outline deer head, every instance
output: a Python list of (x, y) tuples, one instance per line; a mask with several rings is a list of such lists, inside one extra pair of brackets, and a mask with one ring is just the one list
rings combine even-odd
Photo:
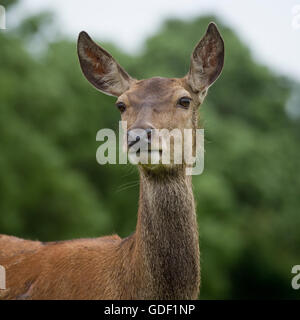
[[(224, 61), (224, 43), (215, 24), (210, 23), (204, 36), (197, 45), (192, 54), (190, 68), (188, 74), (182, 78), (167, 78), (155, 77), (143, 80), (137, 80), (131, 77), (115, 60), (109, 53), (95, 43), (86, 32), (80, 32), (78, 40), (78, 54), (81, 68), (85, 76), (94, 87), (105, 94), (117, 97), (116, 105), (121, 113), (121, 119), (127, 122), (127, 140), (125, 144), (127, 149), (143, 141), (148, 145), (155, 140), (156, 129), (180, 130), (197, 128), (199, 106), (203, 101), (209, 88), (220, 75)], [(160, 159), (164, 143), (158, 143), (156, 148), (147, 149), (147, 155), (155, 153)], [(171, 155), (171, 161), (174, 161), (174, 155)], [(193, 148), (194, 142), (189, 146)], [(168, 166), (174, 166), (173, 162)], [(149, 165), (150, 166), (152, 170), (154, 165)]]

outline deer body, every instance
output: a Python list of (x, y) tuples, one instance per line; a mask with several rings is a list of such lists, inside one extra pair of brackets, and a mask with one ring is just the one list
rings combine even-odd
[[(139, 165), (140, 177), (140, 195), (136, 231), (129, 237), (122, 239), (116, 235), (92, 239), (83, 239), (45, 243), (20, 239), (10, 236), (0, 235), (0, 264), (6, 268), (7, 290), (0, 290), (0, 298), (5, 299), (196, 299), (199, 293), (200, 275), (198, 232), (191, 178), (185, 174), (186, 164), (171, 164), (167, 166), (159, 164), (155, 166)], [(78, 51), (81, 67), (86, 77), (98, 90), (118, 97), (117, 105), (122, 111), (122, 119), (128, 121), (129, 131), (135, 128), (148, 129), (146, 139), (152, 139), (152, 128), (197, 128), (197, 107), (202, 102), (208, 88), (220, 73), (223, 65), (224, 51), (223, 42), (215, 25), (211, 24), (204, 37), (196, 47), (192, 56), (191, 68), (186, 78), (178, 79), (152, 78), (147, 80), (138, 81), (130, 77), (105, 50), (95, 44), (86, 33), (81, 33), (78, 43)]]
[(83, 239), (49, 243), (44, 243), (19, 239), (14, 237), (0, 236), (0, 247), (6, 250), (1, 250), (0, 261), (7, 269), (7, 290), (3, 294), (3, 298), (20, 299), (184, 299), (197, 298), (199, 287), (199, 255), (198, 236), (195, 210), (190, 178), (185, 176), (183, 171), (173, 173), (165, 180), (157, 176), (143, 177), (141, 181), (141, 189), (137, 228), (134, 234), (122, 240), (117, 236), (111, 236), (92, 239)]

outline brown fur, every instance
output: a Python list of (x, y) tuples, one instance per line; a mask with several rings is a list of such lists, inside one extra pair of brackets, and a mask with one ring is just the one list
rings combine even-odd
[[(199, 293), (200, 275), (198, 232), (192, 186), (191, 177), (185, 175), (185, 165), (174, 165), (140, 166), (140, 196), (136, 232), (123, 240), (116, 235), (92, 239), (81, 239), (66, 241), (45, 243), (20, 239), (10, 236), (0, 235), (0, 264), (6, 268), (7, 290), (0, 290), (0, 298), (5, 299), (196, 299)], [(223, 63), (222, 41), (215, 26), (210, 25), (206, 34), (193, 53), (191, 67), (187, 76), (181, 79), (153, 78), (139, 81), (131, 78), (114, 60), (105, 50), (95, 44), (86, 33), (79, 34), (78, 51), (81, 66), (86, 77), (96, 88), (106, 93), (118, 96), (118, 101), (124, 103), (127, 108), (122, 114), (122, 120), (127, 120), (128, 128), (163, 128), (172, 129), (197, 128), (197, 109), (204, 99), (208, 87), (221, 71), (220, 67)], [(182, 96), (191, 98), (190, 108), (184, 109), (178, 106), (178, 101)], [(199, 80), (201, 84), (195, 89)]]
[(114, 236), (91, 239), (83, 239), (42, 244), (41, 242), (22, 240), (14, 237), (0, 236), (0, 263), (5, 266), (7, 274), (7, 291), (0, 291), (4, 299), (184, 299), (197, 298), (199, 285), (199, 254), (197, 225), (191, 183), (190, 178), (186, 177), (184, 172), (181, 168), (170, 173), (162, 178), (160, 174), (145, 171), (141, 168), (141, 192), (137, 228), (135, 233), (131, 236), (122, 240), (118, 236)]

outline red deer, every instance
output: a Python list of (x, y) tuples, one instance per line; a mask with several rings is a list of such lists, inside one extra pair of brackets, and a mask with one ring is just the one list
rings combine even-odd
[[(6, 290), (0, 290), (0, 298), (5, 299), (196, 299), (199, 293), (200, 281), (200, 268), (198, 230), (191, 177), (185, 174), (186, 162), (181, 164), (157, 165), (138, 164), (140, 178), (140, 191), (136, 230), (132, 235), (122, 239), (116, 235), (94, 238), (45, 243), (20, 239), (12, 236), (0, 235), (0, 264), (6, 268)], [(80, 32), (78, 40), (78, 54), (81, 68), (85, 76), (94, 87), (103, 93), (117, 97), (116, 105), (120, 110), (122, 120), (127, 121), (129, 134), (132, 129), (140, 128), (147, 131), (147, 139), (151, 139), (152, 130), (164, 128), (196, 129), (198, 121), (198, 108), (205, 98), (208, 89), (221, 73), (224, 61), (224, 43), (215, 24), (210, 23), (205, 34), (192, 53), (189, 72), (182, 78), (166, 78), (156, 77), (144, 80), (137, 80), (131, 77), (114, 59), (109, 53), (95, 43), (86, 32)]]

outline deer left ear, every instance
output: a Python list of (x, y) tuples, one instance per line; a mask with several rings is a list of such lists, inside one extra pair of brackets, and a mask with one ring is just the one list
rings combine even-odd
[(130, 86), (134, 81), (128, 74), (115, 60), (109, 53), (94, 42), (86, 32), (82, 31), (79, 35), (78, 39), (77, 50), (81, 68), (88, 81), (96, 88), (100, 91), (109, 95), (120, 96), (124, 92), (129, 89)]
[(191, 57), (191, 63), (189, 72), (187, 75), (187, 82), (190, 86), (194, 92), (200, 92), (208, 88), (217, 79), (221, 72), (223, 67), (224, 61), (224, 43), (222, 38), (218, 30), (216, 25), (214, 23), (210, 23), (204, 36), (200, 41), (195, 48)]

